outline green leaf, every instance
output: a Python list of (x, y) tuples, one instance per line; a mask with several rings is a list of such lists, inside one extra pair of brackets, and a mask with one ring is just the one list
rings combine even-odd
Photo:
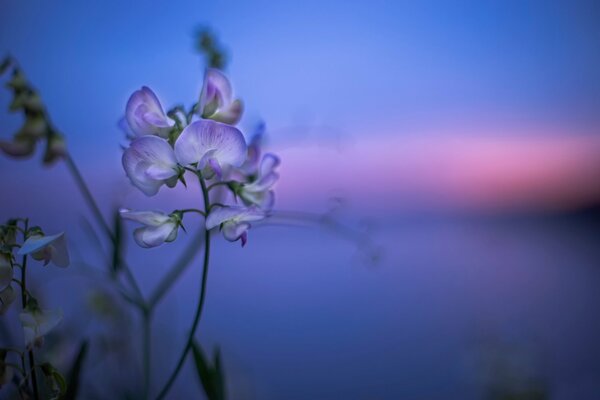
[(200, 346), (194, 341), (192, 344), (193, 355), (199, 379), (206, 395), (209, 400), (225, 400), (225, 386), (223, 373), (220, 358), (220, 353), (217, 348), (215, 352), (214, 361), (214, 366), (211, 366), (208, 362)]
[(61, 399), (65, 394), (67, 389), (67, 385), (65, 380), (61, 373), (53, 366), (49, 363), (46, 362), (40, 366), (44, 376), (45, 380), (46, 386), (50, 392), (49, 394), (51, 399)]
[(68, 384), (66, 392), (64, 396), (61, 400), (74, 400), (77, 398), (77, 394), (79, 387), (79, 382), (84, 360), (86, 356), (88, 349), (88, 343), (85, 339), (81, 344), (79, 350), (69, 373)]
[(122, 220), (118, 210), (115, 210), (113, 217), (113, 225), (114, 239), (112, 249), (112, 271), (115, 276), (119, 271), (122, 258), (123, 240), (123, 231)]

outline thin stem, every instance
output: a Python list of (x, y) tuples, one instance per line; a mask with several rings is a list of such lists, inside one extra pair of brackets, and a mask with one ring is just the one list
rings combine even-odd
[[(22, 307), (24, 311), (27, 304), (27, 283), (26, 279), (27, 265), (27, 255), (23, 255), (22, 261), (21, 276), (21, 297)], [(35, 400), (39, 400), (39, 393), (37, 383), (37, 375), (35, 369), (35, 359), (34, 354), (32, 349), (28, 350), (28, 355), (31, 371), (31, 383), (33, 390)], [(28, 220), (26, 219), (24, 223), (25, 227), (23, 233), (23, 242), (27, 239), (25, 232), (27, 232), (28, 228)]]
[(152, 313), (150, 310), (146, 310), (142, 315), (143, 321), (143, 360), (144, 382), (143, 398), (148, 400), (151, 378), (151, 325)]
[(207, 189), (209, 192), (214, 188), (222, 185), (226, 186), (230, 183), (227, 181), (218, 181), (208, 186), (208, 189)]
[(203, 216), (203, 217), (207, 217), (206, 216), (205, 212), (202, 211), (197, 209), (185, 209), (181, 210), (177, 210), (180, 211), (182, 213), (197, 213)]
[[(171, 374), (167, 382), (157, 397), (157, 400), (163, 399), (167, 394), (177, 377), (184, 364), (187, 355), (192, 345), (197, 327), (200, 320), (205, 299), (210, 253), (210, 230), (205, 230), (205, 249), (203, 263), (203, 268), (200, 293), (194, 318), (190, 332), (187, 339), (185, 348), (184, 348), (176, 366), (174, 370)], [(203, 194), (204, 202), (204, 206), (207, 213), (209, 208), (209, 197), (206, 185), (200, 174), (198, 174), (199, 179)]]
[[(108, 224), (105, 220), (97, 204), (77, 166), (71, 156), (67, 155), (64, 159), (80, 191), (98, 223), (102, 228), (108, 238), (114, 243), (117, 239)], [(143, 304), (143, 296), (138, 284), (130, 269), (128, 267), (124, 260), (120, 260), (121, 267), (134, 290)]]

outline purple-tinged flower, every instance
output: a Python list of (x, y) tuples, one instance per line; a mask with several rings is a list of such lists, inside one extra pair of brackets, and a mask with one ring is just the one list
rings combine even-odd
[(171, 242), (176, 239), (179, 227), (181, 224), (181, 218), (180, 214), (175, 213), (168, 215), (161, 212), (145, 211), (134, 211), (126, 209), (121, 209), (120, 214), (122, 218), (141, 223), (143, 227), (137, 228), (134, 232), (134, 239), (139, 246), (146, 248), (156, 247), (166, 242)]
[(197, 163), (197, 169), (201, 170), (208, 166), (220, 177), (223, 169), (229, 167), (239, 167), (245, 160), (247, 153), (247, 147), (242, 133), (236, 128), (232, 126), (208, 120), (199, 120), (187, 126), (183, 131), (177, 140), (174, 147), (175, 155), (179, 163), (186, 166)]
[(16, 291), (11, 287), (13, 286), (7, 286), (6, 288), (0, 291), (0, 316), (5, 314), (8, 309), (12, 303), (13, 303), (17, 296)]
[(18, 315), (23, 328), (25, 343), (28, 348), (30, 348), (35, 344), (40, 346), (43, 342), (43, 337), (53, 329), (62, 321), (63, 315), (61, 310), (42, 310), (37, 306), (37, 302), (31, 300), (24, 311)]
[(211, 230), (219, 225), (226, 240), (233, 242), (241, 239), (242, 246), (245, 246), (247, 239), (247, 231), (251, 226), (250, 222), (262, 220), (266, 217), (265, 212), (255, 207), (246, 208), (242, 207), (218, 207), (211, 211), (205, 220), (206, 229)]
[(145, 86), (134, 92), (129, 99), (126, 106), (126, 119), (129, 126), (132, 131), (136, 136), (151, 135), (156, 135), (167, 138), (174, 122), (166, 116), (158, 99), (152, 90)]
[(30, 235), (20, 248), (18, 252), (19, 255), (26, 255), (30, 254), (35, 260), (44, 261), (44, 265), (47, 265), (50, 261), (55, 265), (63, 268), (68, 266), (70, 262), (69, 254), (67, 248), (65, 236), (64, 232), (55, 235), (45, 236), (41, 234), (34, 234)]
[(155, 195), (163, 184), (173, 186), (177, 183), (178, 167), (174, 152), (169, 143), (164, 139), (154, 136), (143, 136), (135, 139), (125, 151), (122, 158), (122, 163), (125, 171), (134, 186), (138, 187), (145, 195), (150, 196)]
[(240, 185), (237, 193), (246, 205), (256, 205), (265, 210), (272, 209), (274, 202), (274, 193), (271, 187), (276, 183), (279, 178), (279, 174), (274, 169), (279, 165), (280, 161), (278, 157), (269, 153), (264, 156), (261, 162), (255, 178), (251, 183)]
[(26, 157), (32, 155), (35, 150), (36, 141), (28, 138), (22, 138), (16, 137), (11, 141), (0, 141), (0, 149), (6, 154), (13, 157)]
[(10, 260), (9, 255), (0, 252), (0, 292), (7, 288), (11, 284), (13, 276), (13, 269)]
[(217, 69), (209, 68), (206, 72), (203, 87), (200, 98), (199, 105), (200, 114), (201, 118), (210, 119), (232, 125), (235, 125), (240, 120), (243, 110), (243, 105), (239, 99), (233, 99), (233, 89), (228, 79), (222, 72)]
[(24, 124), (13, 137), (12, 141), (0, 141), (0, 149), (9, 156), (18, 157), (26, 157), (32, 155), (35, 150), (37, 141), (44, 137), (47, 133), (48, 129), (47, 123), (43, 117), (38, 115), (33, 116), (28, 116)]

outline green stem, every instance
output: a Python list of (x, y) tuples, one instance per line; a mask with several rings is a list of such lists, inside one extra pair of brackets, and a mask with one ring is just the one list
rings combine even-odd
[[(23, 255), (22, 261), (21, 276), (21, 297), (22, 307), (25, 311), (27, 304), (27, 283), (26, 279), (27, 265), (27, 255)], [(37, 376), (35, 368), (35, 359), (34, 354), (32, 349), (28, 350), (28, 355), (31, 371), (31, 384), (33, 389), (34, 399), (39, 400), (39, 392), (37, 382)], [(28, 228), (28, 220), (26, 219), (24, 223), (25, 227), (23, 233), (23, 242), (27, 239), (25, 232), (27, 232)]]
[(206, 217), (206, 215), (203, 211), (196, 209), (183, 209), (181, 210), (177, 210), (180, 211), (182, 213), (197, 213), (203, 216), (204, 217)]
[(188, 266), (193, 257), (200, 251), (203, 245), (203, 241), (201, 241), (204, 235), (204, 230), (201, 230), (192, 240), (178, 259), (159, 284), (149, 297), (148, 306), (151, 310), (157, 305), (175, 283)]
[[(206, 230), (205, 233), (205, 249), (203, 263), (203, 268), (200, 293), (194, 319), (185, 346), (174, 370), (171, 374), (167, 382), (156, 398), (158, 400), (163, 399), (167, 394), (177, 377), (184, 364), (185, 360), (194, 340), (194, 336), (201, 317), (202, 312), (205, 299), (210, 253), (210, 231)], [(199, 179), (203, 194), (204, 202), (204, 206), (207, 213), (209, 208), (209, 197), (206, 185), (200, 174), (198, 174)]]
[(143, 360), (144, 382), (143, 399), (149, 399), (149, 394), (151, 378), (151, 327), (152, 311), (148, 309), (142, 314), (143, 320)]
[[(100, 226), (112, 243), (116, 243), (116, 237), (105, 220), (97, 204), (77, 166), (69, 154), (64, 159), (66, 164), (91, 211)], [(132, 287), (143, 304), (143, 296), (140, 288), (134, 276), (124, 260), (119, 260), (121, 267)]]

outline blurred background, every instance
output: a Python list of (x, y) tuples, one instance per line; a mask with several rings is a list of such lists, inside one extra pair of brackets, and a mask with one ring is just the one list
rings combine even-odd
[[(180, 1), (158, 4), (139, 1), (61, 2), (3, 0), (0, 4), (0, 52), (13, 54), (43, 97), (55, 125), (66, 135), (69, 149), (108, 215), (117, 206), (170, 210), (198, 204), (198, 188), (166, 190), (149, 199), (129, 185), (120, 164), (124, 135), (117, 125), (130, 94), (144, 84), (154, 89), (165, 107), (198, 101), (205, 63), (196, 48), (196, 31), (208, 26), (226, 49), (228, 74), (247, 109), (240, 126), (248, 139), (259, 122), (265, 121), (269, 149), (282, 157), (276, 208), (321, 213), (343, 198), (336, 217), (348, 226), (369, 230), (379, 261), (371, 264), (356, 244), (327, 229), (283, 226), (252, 230), (246, 248), (216, 239), (205, 312), (197, 336), (206, 349), (221, 348), (231, 399), (596, 399), (600, 397), (600, 87), (600, 6), (597, 1), (286, 1)], [(0, 158), (1, 218), (28, 216), (47, 231), (66, 231), (74, 261), (70, 269), (37, 268), (32, 279), (48, 297), (47, 302), (65, 310), (63, 329), (80, 338), (100, 328), (85, 306), (87, 296), (102, 285), (87, 272), (102, 267), (102, 246), (90, 239), (87, 209), (62, 163), (42, 169), (38, 154), (28, 161)], [(156, 312), (152, 391), (158, 390), (174, 364), (193, 315), (201, 270), (198, 258)], [(146, 293), (155, 286), (191, 235), (181, 235), (181, 240), (152, 250), (138, 249), (130, 239), (128, 258)], [(134, 356), (123, 373), (107, 367), (122, 362), (118, 351), (97, 360), (84, 371), (89, 398), (108, 398), (115, 387), (107, 388), (98, 377), (110, 376), (124, 387), (140, 372)], [(190, 367), (178, 380), (171, 398), (185, 398), (201, 391)], [(3, 111), (0, 115), (0, 138), (8, 139), (23, 121)], [(136, 336), (135, 320), (124, 319), (116, 327), (121, 336)], [(0, 92), (0, 109), (7, 110), (11, 94)]]

